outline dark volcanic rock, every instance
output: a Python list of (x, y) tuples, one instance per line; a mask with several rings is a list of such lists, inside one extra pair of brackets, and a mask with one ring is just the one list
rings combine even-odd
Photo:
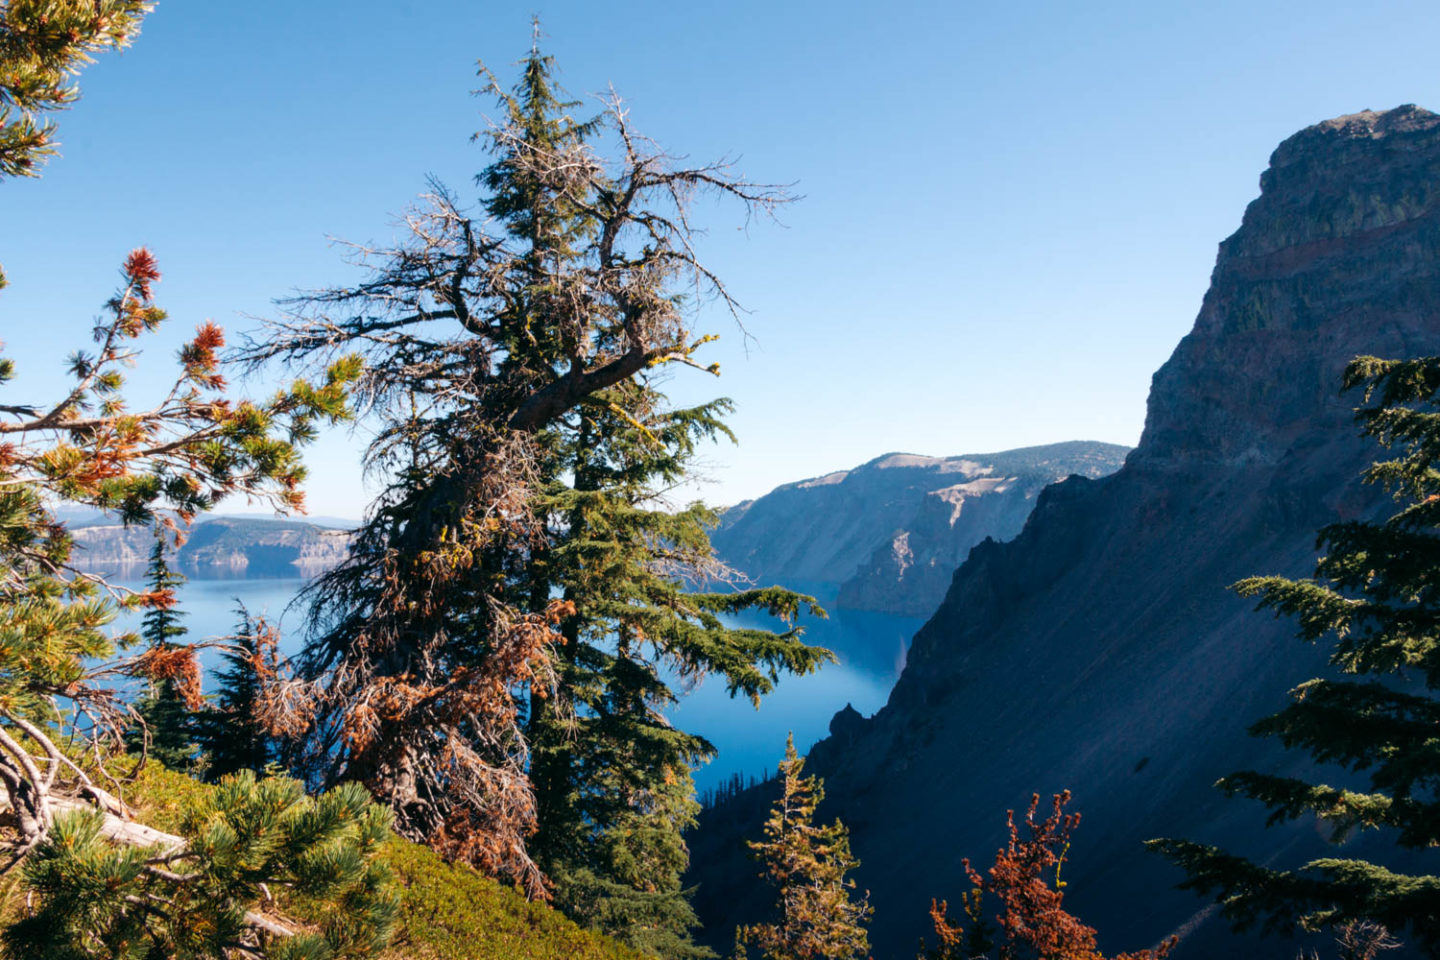
[(839, 583), (838, 606), (917, 617), (931, 614), (944, 596), (953, 572), (973, 546), (987, 538), (1008, 539), (1020, 532), (1041, 488), (1073, 474), (1099, 478), (1119, 468), (1130, 448), (1106, 443), (1077, 441), (1002, 452), (939, 458), (892, 452), (854, 469), (781, 486), (762, 498), (727, 509), (711, 539), (723, 560), (760, 583)]
[[(1385, 493), (1356, 480), (1379, 450), (1355, 431), (1352, 397), (1338, 395), (1339, 373), (1355, 355), (1410, 356), (1440, 354), (1440, 117), (1410, 106), (1385, 113), (1363, 113), (1311, 127), (1280, 145), (1238, 232), (1223, 243), (1196, 325), (1153, 380), (1145, 434), (1121, 471), (1101, 480), (1071, 479), (1047, 489), (1016, 540), (978, 545), (956, 573), (945, 602), (917, 636), (888, 706), (863, 724), (849, 718), (812, 750), (809, 768), (827, 781), (827, 810), (851, 825), (861, 885), (873, 891), (876, 957), (912, 956), (931, 897), (956, 899), (967, 889), (960, 858), (985, 862), (1002, 841), (1004, 810), (1024, 806), (1031, 793), (1072, 789), (1085, 818), (1066, 869), (1068, 906), (1099, 929), (1106, 951), (1143, 947), (1188, 924), (1179, 957), (1295, 956), (1295, 945), (1246, 943), (1233, 935), (1192, 895), (1172, 890), (1178, 873), (1139, 846), (1145, 838), (1169, 835), (1213, 842), (1283, 867), (1328, 850), (1309, 823), (1265, 830), (1263, 809), (1221, 797), (1210, 785), (1235, 768), (1297, 770), (1304, 760), (1245, 734), (1248, 723), (1281, 707), (1291, 685), (1322, 672), (1325, 649), (1296, 642), (1291, 622), (1254, 613), (1226, 585), (1255, 573), (1310, 574), (1317, 527), (1343, 518), (1381, 516), (1392, 506)], [(726, 808), (707, 813), (692, 845), (701, 914), (717, 943), (764, 905), (735, 833), (756, 834), (765, 798), (744, 795)], [(1353, 841), (1339, 855), (1394, 857), (1384, 838)]]

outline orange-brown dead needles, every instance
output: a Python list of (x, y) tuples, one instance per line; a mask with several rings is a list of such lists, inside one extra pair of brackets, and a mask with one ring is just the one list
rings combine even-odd
[[(965, 913), (970, 924), (952, 924), (947, 918), (948, 903), (932, 901), (930, 913), (939, 945), (928, 953), (933, 960), (974, 960), (994, 956), (1034, 955), (1052, 960), (1107, 960), (1097, 947), (1096, 931), (1063, 908), (1065, 882), (1059, 878), (1070, 849), (1072, 832), (1080, 825), (1080, 813), (1065, 811), (1072, 794), (1067, 790), (1053, 796), (1049, 814), (1039, 819), (1040, 794), (1034, 794), (1021, 824), (1017, 824), (1014, 811), (1007, 811), (1008, 843), (996, 855), (993, 866), (983, 875), (966, 859), (962, 864), (973, 888), (965, 899)], [(1155, 948), (1117, 955), (1113, 960), (1163, 960), (1178, 941), (1173, 937)], [(992, 928), (983, 915), (983, 899), (992, 895), (1000, 902), (1001, 910), (995, 919), (999, 929)]]

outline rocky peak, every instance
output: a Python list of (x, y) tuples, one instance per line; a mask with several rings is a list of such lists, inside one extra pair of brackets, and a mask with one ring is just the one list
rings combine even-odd
[(1145, 430), (1134, 458), (1139, 465), (1161, 466), (1193, 461), (1274, 463), (1303, 431), (1348, 423), (1353, 403), (1337, 394), (1340, 373), (1348, 359), (1386, 345), (1423, 342), (1427, 327), (1425, 287), (1440, 278), (1434, 252), (1440, 220), (1440, 116), (1410, 105), (1383, 112), (1364, 111), (1305, 128), (1279, 145), (1261, 179), (1261, 195), (1247, 207), (1240, 229), (1221, 244), (1211, 283), (1193, 330), (1153, 379)]
[[(1352, 423), (1353, 398), (1338, 395), (1341, 370), (1357, 354), (1397, 357), (1440, 354), (1440, 118), (1412, 107), (1347, 116), (1309, 128), (1281, 144), (1238, 231), (1223, 244), (1195, 326), (1154, 378), (1144, 438), (1119, 471), (1097, 480), (1074, 478), (1044, 488), (1014, 540), (982, 542), (970, 550), (934, 615), (916, 636), (889, 703), (872, 718), (839, 717), (831, 737), (813, 746), (806, 769), (826, 779), (828, 812), (850, 824), (860, 885), (873, 891), (875, 954), (901, 956), (925, 930), (925, 903), (970, 889), (964, 861), (1002, 844), (1001, 816), (1037, 791), (1072, 790), (1086, 816), (1067, 869), (1075, 912), (1100, 930), (1106, 954), (1155, 943), (1178, 928), (1186, 931), (1176, 958), (1310, 954), (1298, 944), (1258, 945), (1237, 937), (1191, 893), (1174, 890), (1177, 874), (1140, 844), (1152, 836), (1186, 837), (1247, 853), (1279, 869), (1334, 852), (1306, 821), (1266, 828), (1264, 812), (1225, 800), (1211, 785), (1236, 768), (1293, 773), (1306, 761), (1246, 732), (1249, 723), (1284, 706), (1289, 689), (1324, 669), (1324, 646), (1297, 643), (1293, 622), (1257, 614), (1227, 586), (1254, 574), (1308, 575), (1314, 567), (1316, 528), (1343, 519), (1392, 511), (1387, 492), (1357, 479), (1380, 452)], [(750, 903), (754, 872), (735, 836), (755, 834), (767, 804), (756, 793), (745, 824), (733, 809), (708, 811), (692, 843), (698, 909), (708, 929), (728, 930), (763, 907)], [(1366, 859), (1368, 841), (1393, 854), (1390, 839), (1356, 836), (1344, 854)], [(907, 582), (923, 567), (914, 535), (907, 540)], [(964, 504), (957, 529), (989, 499)], [(931, 507), (949, 517), (948, 504), (928, 495)]]

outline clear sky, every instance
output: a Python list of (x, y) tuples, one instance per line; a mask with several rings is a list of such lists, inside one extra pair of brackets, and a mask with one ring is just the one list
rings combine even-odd
[[(477, 58), (513, 79), (511, 65), (528, 47), (530, 13), (539, 13), (566, 87), (579, 96), (613, 87), (629, 101), (633, 124), (669, 149), (700, 161), (731, 154), (751, 179), (793, 182), (805, 199), (784, 212), (784, 225), (739, 229), (739, 210), (707, 207), (703, 255), (749, 308), (750, 350), (727, 317), (710, 313), (700, 324), (724, 336), (708, 357), (724, 367), (719, 382), (689, 370), (671, 382), (677, 398), (734, 397), (740, 446), (710, 453), (706, 500), (724, 504), (892, 451), (955, 455), (1072, 439), (1138, 440), (1150, 376), (1192, 324), (1220, 240), (1235, 229), (1273, 147), (1293, 131), (1334, 115), (1413, 102), (1440, 110), (1440, 6), (1431, 2), (1111, 2), (658, 2), (398, 0), (161, 0), (131, 51), (105, 57), (83, 75), (84, 100), (61, 119), (62, 152), (40, 180), (0, 182), (0, 256), (12, 283), (0, 297), (0, 333), (22, 370), (7, 398), (57, 391), (64, 354), (84, 338), (129, 248), (150, 245), (166, 276), (157, 293), (173, 320), (143, 369), (168, 370), (169, 351), (200, 321), (212, 317), (234, 331), (274, 313), (273, 298), (355, 278), (329, 239), (390, 241), (398, 215), (434, 174), (464, 193), (486, 158), (469, 140), (491, 104), (471, 96)], [(312, 512), (357, 517), (366, 499), (357, 464), (364, 437), (333, 435), (310, 450)]]

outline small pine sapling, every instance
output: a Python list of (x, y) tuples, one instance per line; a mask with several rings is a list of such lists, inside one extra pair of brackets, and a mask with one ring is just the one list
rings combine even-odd
[(848, 829), (838, 819), (827, 827), (813, 824), (816, 808), (824, 798), (823, 781), (816, 777), (801, 777), (804, 761), (796, 752), (792, 733), (787, 740), (786, 757), (779, 765), (781, 793), (764, 828), (765, 839), (747, 844), (763, 866), (761, 876), (777, 889), (776, 921), (737, 928), (735, 957), (748, 958), (748, 947), (755, 946), (765, 960), (848, 960), (865, 956), (870, 948), (865, 925), (873, 912), (867, 893), (857, 901), (851, 898), (857, 884), (845, 875), (860, 864), (850, 851)]

